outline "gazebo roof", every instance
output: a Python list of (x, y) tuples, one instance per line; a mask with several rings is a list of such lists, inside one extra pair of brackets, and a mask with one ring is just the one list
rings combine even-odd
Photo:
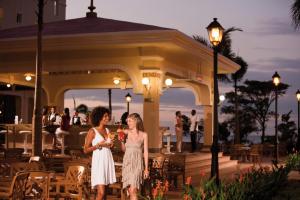
[[(71, 34), (74, 35), (78, 34), (97, 33), (119, 32), (140, 31), (148, 31), (154, 30), (158, 31), (165, 30), (175, 30), (173, 29), (167, 28), (137, 23), (122, 21), (110, 19), (94, 17), (83, 17), (85, 18), (80, 18), (61, 21), (46, 23), (44, 24), (43, 35), (47, 36), (52, 35), (67, 35)], [(8, 29), (0, 30), (0, 39), (17, 38), (32, 37), (36, 36), (37, 32), (37, 25), (33, 25), (31, 26), (27, 26)]]

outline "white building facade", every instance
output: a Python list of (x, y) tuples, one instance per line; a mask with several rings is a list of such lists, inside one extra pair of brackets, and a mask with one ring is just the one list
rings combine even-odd
[[(36, 24), (37, 19), (36, 15), (37, 5), (38, 0), (0, 0), (0, 29), (7, 29), (11, 28), (31, 25)], [(44, 22), (60, 21), (65, 20), (66, 14), (66, 0), (49, 0), (45, 2), (44, 13)]]

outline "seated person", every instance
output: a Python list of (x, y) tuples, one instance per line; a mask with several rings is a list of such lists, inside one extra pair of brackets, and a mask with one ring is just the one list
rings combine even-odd
[[(63, 115), (62, 115), (60, 123), (60, 126), (61, 127), (57, 128), (56, 133), (57, 134), (64, 131), (68, 131), (70, 127), (70, 119), (69, 108), (65, 108), (64, 111)], [(59, 141), (60, 143), (62, 142), (60, 141)]]

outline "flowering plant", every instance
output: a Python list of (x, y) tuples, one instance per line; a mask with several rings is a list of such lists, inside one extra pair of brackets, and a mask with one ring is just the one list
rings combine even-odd
[(169, 188), (169, 182), (167, 180), (163, 182), (162, 182), (158, 180), (157, 179), (155, 187), (152, 189), (151, 194), (153, 196), (146, 196), (148, 197), (139, 196), (143, 199), (148, 200), (167, 200), (165, 193), (168, 192)]
[(235, 175), (231, 181), (227, 183), (223, 182), (222, 184), (217, 185), (214, 178), (207, 180), (202, 180), (199, 188), (193, 187), (191, 183), (191, 177), (188, 177), (185, 185), (185, 189), (183, 195), (183, 200), (246, 200), (267, 199), (271, 199), (278, 190), (287, 179), (287, 175), (289, 171), (288, 167), (279, 167), (273, 166), (273, 168), (266, 166), (260, 166), (257, 168), (254, 167), (243, 170), (239, 173)]

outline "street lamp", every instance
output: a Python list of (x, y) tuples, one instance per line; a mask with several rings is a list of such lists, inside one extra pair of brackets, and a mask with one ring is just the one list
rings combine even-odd
[(127, 104), (127, 111), (129, 114), (129, 103), (131, 102), (132, 98), (132, 96), (128, 93), (125, 97)]
[(277, 165), (278, 163), (279, 158), (278, 145), (279, 141), (278, 140), (278, 127), (277, 123), (278, 119), (278, 113), (277, 109), (278, 103), (278, 86), (280, 83), (280, 77), (278, 73), (277, 74), (277, 70), (273, 76), (272, 75), (273, 82), (275, 86), (275, 150), (274, 154), (275, 158), (274, 164)]
[(297, 149), (299, 152), (300, 148), (300, 129), (299, 125), (300, 123), (299, 119), (300, 107), (300, 93), (299, 88), (296, 93), (296, 97), (298, 102), (298, 125), (297, 129), (298, 127), (297, 131), (298, 129), (297, 135), (298, 133), (297, 137), (298, 135), (297, 140)]
[(217, 48), (222, 39), (224, 28), (218, 23), (217, 18), (213, 18), (214, 21), (209, 24), (207, 28), (209, 39), (212, 45), (213, 45), (214, 59), (213, 77), (214, 81), (213, 88), (214, 86), (213, 107), (213, 143), (211, 149), (212, 156), (211, 171), (211, 178), (215, 177), (216, 184), (219, 185), (220, 180), (219, 179), (219, 173), (218, 156), (219, 150), (218, 139), (219, 135), (218, 130), (218, 103), (219, 99), (218, 88), (217, 75), (218, 61), (217, 63), (218, 55)]

